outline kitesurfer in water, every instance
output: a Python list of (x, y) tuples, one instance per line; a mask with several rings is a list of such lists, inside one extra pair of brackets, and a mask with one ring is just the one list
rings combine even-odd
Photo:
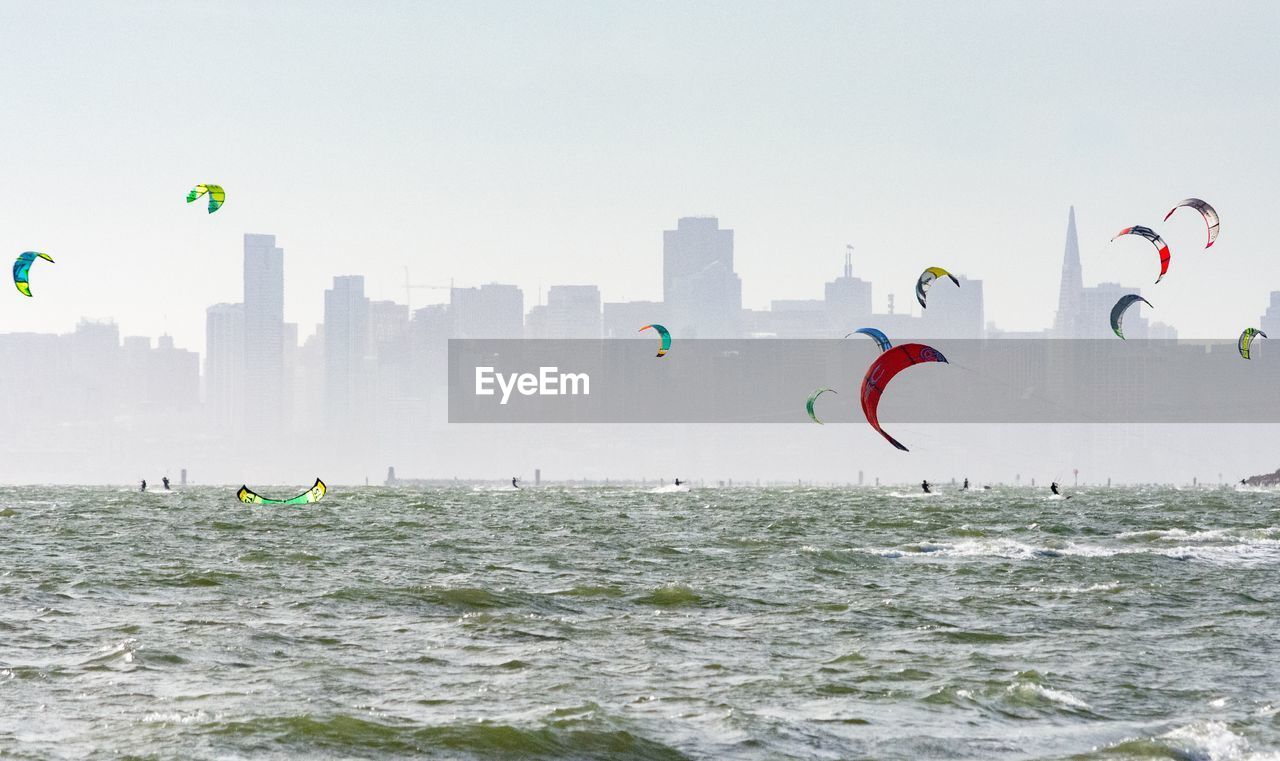
[(1053, 495), (1060, 495), (1059, 487), (1056, 481), (1051, 482), (1050, 490)]
[(141, 480), (140, 492), (145, 492), (147, 487), (147, 483), (145, 479)]
[(968, 490), (969, 488), (969, 479), (965, 478), (963, 483), (962, 490)]
[(511, 480), (511, 484), (513, 488), (517, 489), (521, 488), (517, 484), (518, 478), (513, 476)]
[(680, 486), (685, 483), (687, 483), (688, 482), (683, 482), (678, 478), (676, 478), (674, 482), (675, 486)]
[(930, 485), (927, 480), (922, 480), (921, 484), (922, 488), (925, 493), (931, 493)]
[(162, 482), (164, 490), (170, 490), (170, 482), (166, 475), (166, 477), (162, 477)]

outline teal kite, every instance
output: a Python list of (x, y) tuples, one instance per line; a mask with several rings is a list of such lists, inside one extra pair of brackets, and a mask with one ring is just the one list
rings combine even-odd
[(667, 353), (670, 348), (672, 340), (670, 332), (663, 326), (659, 324), (648, 324), (639, 329), (640, 332), (651, 328), (658, 332), (661, 338), (661, 345), (655, 357), (662, 357)]
[(208, 213), (211, 214), (221, 208), (225, 200), (225, 192), (221, 186), (209, 184), (197, 184), (189, 193), (187, 197), (187, 203), (191, 203), (207, 193), (209, 197), (208, 206)]
[(243, 485), (236, 494), (242, 503), (261, 505), (265, 504), (274, 505), (283, 505), (306, 504), (319, 502), (327, 492), (327, 488), (321, 479), (317, 478), (311, 489), (297, 496), (284, 500), (280, 500), (262, 497)]
[(13, 277), (15, 285), (20, 293), (28, 297), (32, 296), (29, 284), (29, 271), (32, 264), (38, 257), (51, 263), (55, 262), (48, 254), (40, 252), (23, 252), (16, 260), (13, 267)]
[(863, 327), (843, 336), (847, 338), (855, 334), (863, 334), (868, 336), (875, 340), (881, 351), (886, 351), (892, 347), (891, 342), (881, 330), (871, 327)]

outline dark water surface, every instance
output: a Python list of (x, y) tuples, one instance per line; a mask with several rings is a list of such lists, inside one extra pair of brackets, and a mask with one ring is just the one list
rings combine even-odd
[(803, 759), (899, 758), (1280, 759), (1280, 494), (1160, 489), (1081, 490), (1068, 502), (1013, 488), (922, 497), (904, 489), (711, 489), (665, 494), (622, 488), (504, 491), (335, 488), (319, 506), (243, 507), (228, 489), (201, 488), (156, 495), (102, 488), (0, 488), (0, 757), (236, 758)]

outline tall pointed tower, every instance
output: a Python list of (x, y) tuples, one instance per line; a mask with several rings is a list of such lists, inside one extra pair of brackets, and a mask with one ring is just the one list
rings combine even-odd
[(1083, 286), (1078, 240), (1073, 205), (1069, 213), (1061, 277), (1059, 301), (1053, 329), (1053, 336), (1061, 338), (1076, 338), (1079, 333), (1077, 322), (1079, 316), (1082, 298)]

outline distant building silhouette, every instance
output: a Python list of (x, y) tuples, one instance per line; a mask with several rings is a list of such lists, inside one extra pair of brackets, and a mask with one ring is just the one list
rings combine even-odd
[(121, 377), (120, 337), (118, 326), (112, 321), (94, 321), (82, 319), (65, 343), (66, 360), (70, 370), (68, 377), (76, 379), (70, 409), (65, 412), (75, 419), (89, 420), (106, 419), (118, 413), (122, 407), (121, 398), (127, 398), (128, 391), (122, 388)]
[[(1072, 206), (1069, 211), (1057, 313), (1050, 334), (1054, 338), (1095, 339), (1115, 338), (1110, 325), (1110, 311), (1122, 296), (1131, 293), (1141, 295), (1141, 289), (1116, 283), (1103, 283), (1090, 287), (1084, 287), (1074, 209)], [(1151, 337), (1176, 338), (1176, 331), (1170, 326), (1162, 325), (1154, 336), (1147, 318), (1143, 313), (1146, 305), (1138, 304), (1125, 314), (1123, 327), (1125, 339), (1143, 339)]]
[(525, 335), (531, 338), (580, 339), (597, 339), (602, 337), (602, 322), (601, 299), (598, 287), (593, 285), (556, 285), (549, 288), (546, 306), (534, 306), (529, 312)]
[(1060, 282), (1058, 305), (1052, 332), (1055, 337), (1072, 338), (1077, 336), (1078, 328), (1076, 321), (1082, 317), (1081, 300), (1084, 287), (1074, 209), (1073, 205), (1069, 211)]
[(849, 326), (841, 335), (862, 326), (871, 316), (873, 311), (872, 300), (872, 283), (853, 276), (852, 257), (853, 246), (846, 246), (843, 275), (825, 284), (824, 292), (824, 306), (829, 325), (838, 331), (840, 326)]
[(671, 313), (668, 328), (686, 337), (721, 338), (737, 337), (740, 333), (740, 320), (742, 307), (741, 280), (734, 271), (733, 252), (733, 230), (721, 229), (715, 217), (685, 217), (678, 220), (676, 229), (663, 232), (663, 298)]
[(194, 352), (176, 348), (172, 336), (164, 335), (159, 338), (154, 349), (149, 337), (126, 337), (122, 346), (123, 366), (126, 387), (131, 389), (128, 408), (133, 415), (144, 416), (158, 415), (175, 423), (175, 417), (194, 411), (198, 407), (200, 376), (199, 355)]
[(922, 312), (917, 335), (928, 338), (955, 338), (972, 339), (985, 337), (984, 302), (984, 282), (979, 279), (973, 279), (957, 274), (958, 288), (948, 280), (936, 281), (926, 301), (930, 306)]
[(239, 432), (244, 412), (244, 341), (245, 329), (243, 304), (220, 303), (206, 309), (206, 353), (204, 367), (204, 395), (207, 418), (215, 430)]
[(371, 346), (369, 301), (364, 294), (364, 276), (334, 276), (333, 287), (325, 292), (324, 301), (325, 413), (340, 428), (350, 428), (356, 421), (356, 415), (365, 410), (366, 378), (366, 362)]
[(671, 321), (667, 305), (663, 302), (649, 301), (629, 301), (625, 302), (605, 302), (602, 308), (604, 338), (634, 338), (639, 336), (640, 327), (655, 323), (665, 325)]
[[(791, 338), (838, 338), (860, 327), (879, 327), (896, 343), (913, 338), (1045, 337), (1113, 339), (1107, 319), (1112, 306), (1122, 294), (1140, 291), (1111, 282), (1085, 287), (1073, 208), (1069, 213), (1054, 327), (1043, 331), (1003, 332), (985, 320), (983, 281), (958, 274), (960, 288), (943, 279), (929, 293), (927, 310), (917, 310), (909, 279), (898, 285), (897, 308), (879, 314), (873, 307), (873, 284), (855, 275), (852, 247), (846, 247), (841, 274), (816, 288), (823, 278), (813, 277), (813, 298), (773, 300), (770, 309), (742, 310), (740, 278), (734, 271), (734, 233), (712, 217), (685, 217), (663, 235), (663, 301), (603, 301), (596, 285), (554, 285), (544, 303), (525, 312), (523, 293), (516, 285), (498, 283), (450, 289), (449, 301), (410, 311), (406, 304), (368, 299), (363, 275), (336, 277), (324, 296), (324, 320), (300, 346), (298, 325), (283, 321), (284, 253), (272, 235), (245, 234), (243, 302), (214, 304), (206, 309), (203, 379), (197, 355), (176, 347), (171, 337), (122, 336), (114, 322), (82, 321), (70, 335), (0, 334), (0, 352), (23, 361), (0, 367), (0, 393), (10, 417), (39, 418), (52, 439), (73, 442), (85, 452), (110, 452), (126, 439), (132, 447), (149, 441), (164, 452), (175, 430), (190, 431), (193, 440), (239, 454), (246, 443), (262, 439), (275, 449), (281, 436), (310, 441), (340, 441), (365, 451), (428, 441), (423, 432), (447, 422), (447, 347), (450, 338), (629, 338), (652, 342), (654, 335), (639, 328), (656, 322), (670, 328), (676, 340), (749, 336)], [(1126, 337), (1174, 338), (1177, 333), (1142, 307), (1126, 316)], [(1076, 379), (1065, 368), (1030, 368), (1015, 382), (1029, 389)], [(1280, 291), (1276, 291), (1258, 326), (1280, 337)], [(1135, 373), (1104, 382), (1140, 386), (1154, 381)], [(263, 459), (258, 452), (246, 452), (237, 467), (249, 467)], [(203, 411), (204, 425), (185, 425)], [(828, 350), (815, 342), (812, 351)]]
[[(1120, 298), (1129, 293), (1141, 294), (1140, 289), (1123, 286), (1118, 283), (1100, 283), (1096, 286), (1082, 289), (1079, 304), (1079, 312), (1074, 321), (1074, 333), (1070, 338), (1114, 338), (1115, 334), (1110, 325), (1110, 312)], [(1145, 304), (1137, 303), (1124, 314), (1123, 331), (1125, 339), (1145, 339), (1149, 337), (1149, 326), (1147, 318), (1143, 314), (1143, 310), (1147, 308)]]
[(452, 323), (450, 338), (521, 338), (524, 332), (523, 292), (515, 285), (489, 283), (476, 288), (451, 288), (449, 311)]
[(275, 235), (245, 234), (244, 239), (244, 386), (245, 430), (258, 436), (280, 432), (286, 422), (284, 411), (283, 333), (284, 251), (276, 246)]
[(1272, 291), (1270, 294), (1270, 299), (1268, 307), (1265, 312), (1259, 319), (1259, 323), (1258, 327), (1262, 332), (1267, 333), (1269, 338), (1273, 335), (1280, 340), (1280, 291)]
[(369, 302), (370, 344), (368, 361), (371, 365), (369, 371), (367, 405), (376, 431), (390, 431), (406, 421), (407, 403), (423, 395), (422, 381), (413, 377), (410, 334), (410, 316), (408, 306), (387, 300)]

